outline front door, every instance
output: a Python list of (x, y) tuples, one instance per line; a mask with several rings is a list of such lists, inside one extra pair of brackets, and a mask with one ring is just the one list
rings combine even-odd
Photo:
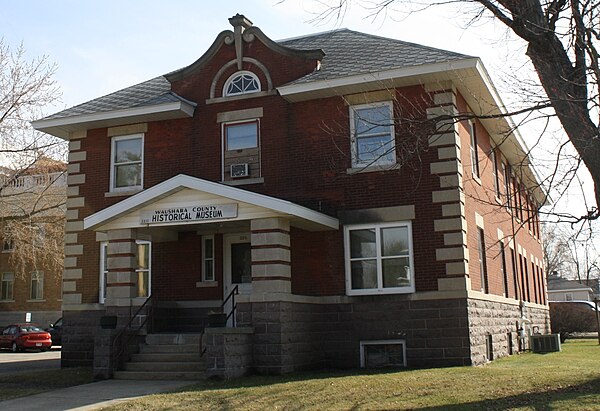
[[(250, 234), (230, 234), (224, 236), (224, 263), (223, 267), (224, 281), (224, 299), (228, 297), (232, 290), (237, 286), (240, 294), (251, 294), (251, 251)], [(232, 311), (231, 298), (226, 304), (223, 311), (228, 314)], [(232, 325), (232, 318), (229, 318), (228, 325)]]

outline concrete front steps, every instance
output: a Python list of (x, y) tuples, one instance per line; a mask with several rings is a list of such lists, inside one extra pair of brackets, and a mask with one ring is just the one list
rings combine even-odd
[(132, 355), (131, 361), (125, 364), (123, 371), (115, 371), (114, 379), (147, 380), (199, 380), (205, 378), (204, 366), (200, 358), (200, 334), (174, 334), (148, 334), (145, 339), (145, 343), (140, 344), (140, 353)]

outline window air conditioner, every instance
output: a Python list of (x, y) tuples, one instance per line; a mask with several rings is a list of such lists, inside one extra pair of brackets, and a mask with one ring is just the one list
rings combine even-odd
[(231, 164), (230, 167), (230, 172), (231, 178), (238, 178), (245, 177), (249, 176), (249, 164), (247, 163), (242, 163), (238, 164)]

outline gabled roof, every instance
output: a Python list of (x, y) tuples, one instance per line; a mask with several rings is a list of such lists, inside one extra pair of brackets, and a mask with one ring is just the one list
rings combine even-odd
[(367, 73), (452, 61), (473, 58), (466, 55), (407, 42), (368, 34), (346, 29), (339, 29), (332, 31), (320, 33), (279, 41), (278, 43), (286, 47), (295, 49), (320, 48), (324, 50), (325, 55), (321, 62), (320, 69), (290, 83), (295, 84), (309, 83), (314, 81), (327, 80)]
[[(262, 209), (275, 216), (284, 216), (290, 220), (291, 224), (305, 229), (318, 231), (322, 230), (335, 229), (339, 228), (339, 221), (335, 218), (288, 201), (248, 191), (238, 188), (186, 175), (180, 174), (147, 189), (85, 218), (84, 223), (84, 229), (99, 229), (116, 220), (158, 202), (184, 190), (189, 190), (221, 199), (233, 201)], [(136, 221), (135, 226), (143, 227), (144, 225)]]

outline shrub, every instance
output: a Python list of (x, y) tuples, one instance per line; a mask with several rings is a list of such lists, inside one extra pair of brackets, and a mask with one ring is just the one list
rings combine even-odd
[(551, 328), (553, 333), (560, 333), (563, 342), (570, 334), (580, 332), (592, 332), (597, 331), (596, 318), (596, 314), (594, 310), (580, 304), (564, 302), (550, 302), (550, 312)]

